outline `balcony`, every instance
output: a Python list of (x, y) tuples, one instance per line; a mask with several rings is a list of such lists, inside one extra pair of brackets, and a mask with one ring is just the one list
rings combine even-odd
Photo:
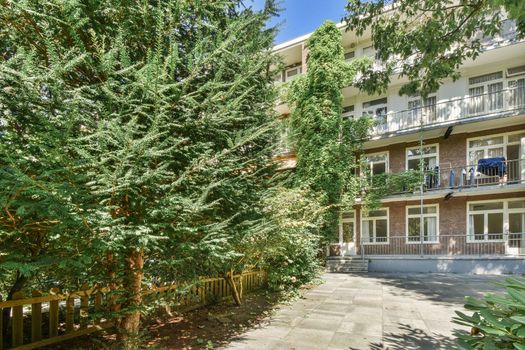
[(370, 180), (370, 191), (380, 191), (388, 196), (405, 195), (408, 193), (420, 193), (420, 189), (421, 179), (423, 179), (423, 190), (425, 194), (429, 194), (440, 191), (448, 192), (453, 191), (464, 192), (468, 191), (501, 189), (506, 188), (513, 188), (518, 185), (525, 185), (525, 160), (517, 159), (515, 160), (503, 160), (498, 163), (490, 165), (480, 162), (476, 164), (457, 167), (441, 167), (437, 166), (433, 169), (425, 170), (422, 177), (420, 172), (412, 170), (404, 172), (392, 174), (385, 174), (373, 175)]
[(508, 232), (496, 233), (483, 236), (465, 233), (459, 234), (440, 234), (436, 232), (434, 236), (425, 235), (409, 236), (398, 232), (384, 238), (380, 244), (370, 245), (367, 244), (367, 237), (363, 237), (362, 242), (357, 249), (358, 255), (369, 256), (433, 256), (438, 257), (479, 256), (523, 256), (525, 253), (525, 232)]
[(386, 134), (401, 133), (407, 133), (413, 131), (417, 131), (423, 128), (439, 126), (445, 126), (459, 121), (501, 117), (515, 115), (525, 112), (525, 86), (517, 86), (508, 89), (471, 96), (465, 96), (446, 101), (406, 110), (384, 114), (380, 114), (375, 116), (377, 123), (371, 132), (372, 137), (382, 136)]

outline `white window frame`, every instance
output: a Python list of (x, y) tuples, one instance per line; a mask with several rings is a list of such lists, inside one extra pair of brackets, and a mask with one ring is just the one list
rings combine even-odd
[[(349, 51), (348, 51), (344, 53), (345, 61), (348, 62), (349, 62), (356, 58), (356, 54), (355, 50), (351, 50)], [(353, 56), (349, 57), (347, 57), (347, 55), (352, 54), (353, 52)]]
[[(293, 80), (302, 74), (302, 66), (300, 65), (296, 65), (296, 66), (285, 69), (283, 74), (284, 82), (292, 81)], [(296, 74), (290, 78), (288, 78), (288, 72), (292, 71), (294, 70), (298, 70), (297, 74)]]
[[(436, 240), (432, 241), (423, 241), (422, 244), (436, 244), (440, 242), (440, 232), (439, 227), (440, 227), (439, 223), (440, 219), (439, 210), (439, 204), (427, 204), (422, 206), (423, 208), (428, 207), (436, 207), (436, 213), (426, 213), (428, 214), (423, 213), (423, 219), (427, 217), (436, 217)], [(421, 241), (409, 241), (409, 218), (421, 218), (421, 214), (409, 214), (409, 208), (421, 208), (421, 205), (410, 205), (406, 207), (406, 219), (405, 223), (406, 227), (405, 232), (406, 244), (421, 244)]]
[(340, 216), (339, 225), (339, 242), (341, 243), (345, 243), (343, 235), (343, 224), (346, 223), (353, 223), (354, 225), (354, 244), (356, 241), (356, 210), (346, 210), (345, 213), (352, 213), (354, 217), (350, 218), (343, 218), (343, 217), (342, 213)]
[[(363, 115), (365, 115), (372, 118), (385, 117), (388, 115), (388, 97), (386, 96), (384, 97), (374, 99), (363, 102), (362, 103), (362, 109)], [(365, 105), (380, 100), (386, 100), (385, 102), (372, 105), (365, 107)], [(376, 114), (377, 109), (383, 109), (383, 108), (387, 111), (383, 114)], [(369, 114), (370, 109), (373, 109), (373, 113)]]
[[(356, 113), (355, 109), (355, 105), (347, 105), (349, 106), (344, 106), (343, 109), (342, 117), (345, 118), (354, 119), (355, 117), (355, 113)], [(344, 111), (345, 109), (349, 109), (348, 111)]]
[[(509, 137), (516, 134), (525, 134), (525, 130), (519, 130), (517, 131), (486, 135), (477, 137), (467, 138), (466, 143), (466, 150), (467, 148), (466, 157), (466, 166), (475, 166), (478, 164), (470, 164), (470, 159), (469, 155), (471, 151), (478, 150), (484, 150), (485, 157), (489, 148), (496, 148), (496, 145), (488, 146), (474, 147), (470, 148), (470, 142), (472, 141), (496, 137), (503, 137), (503, 142), (500, 147), (503, 147), (503, 154), (506, 159), (507, 149), (508, 145), (513, 145), (520, 144), (520, 141), (513, 142), (509, 142)], [(525, 150), (521, 151), (525, 152)]]
[(384, 155), (386, 155), (385, 168), (385, 173), (390, 173), (389, 164), (390, 155), (388, 150), (385, 151), (379, 151), (381, 152), (368, 153), (363, 156), (366, 158), (366, 163), (367, 167), (370, 172), (371, 175), (374, 175), (371, 167), (373, 163), (371, 163), (368, 159), (369, 156)]
[[(386, 216), (371, 217), (363, 216), (363, 210), (360, 211), (360, 242), (364, 245), (386, 245), (390, 244), (389, 240), (390, 236), (390, 232), (389, 207), (381, 207), (376, 210), (386, 210)], [(385, 242), (376, 242), (376, 220), (383, 220), (386, 219), (387, 235)], [(375, 241), (369, 241), (365, 242), (363, 239), (363, 223), (366, 221), (374, 221), (373, 226), (374, 231), (372, 236), (369, 236), (369, 239), (373, 238)]]
[[(371, 58), (375, 60), (376, 58), (377, 60), (377, 50), (375, 49), (373, 44), (371, 42), (371, 44), (362, 48), (362, 52), (363, 56), (366, 56)], [(364, 50), (370, 50), (370, 48), (372, 52), (368, 54), (364, 52), (366, 51)]]
[[(508, 209), (508, 203), (515, 201), (525, 200), (525, 196), (521, 198), (494, 199), (492, 200), (467, 201), (466, 205), (466, 227), (467, 243), (478, 243), (505, 242), (508, 236), (509, 232), (509, 212), (517, 213), (521, 211), (518, 209)], [(503, 232), (501, 233), (504, 239), (487, 239), (489, 233), (485, 233), (486, 227), (484, 229), (484, 240), (475, 240), (473, 235), (470, 235), (470, 214), (479, 214), (483, 213), (487, 219), (487, 214), (492, 213), (499, 213), (503, 213)], [(501, 202), (503, 205), (503, 209), (482, 210), (476, 211), (470, 211), (470, 204), (494, 203), (495, 202)], [(485, 226), (488, 224), (485, 222)]]
[[(498, 93), (502, 93), (506, 88), (505, 80), (505, 75), (504, 70), (500, 70), (491, 72), (480, 74), (468, 77), (467, 81), (468, 85), (468, 89), (467, 91), (469, 99), (469, 103), (474, 103), (473, 100), (476, 96), (481, 96), (482, 110), (478, 111), (471, 112), (471, 108), (474, 107), (469, 105), (468, 108), (469, 114), (474, 114), (492, 112), (500, 110), (498, 108), (494, 109), (489, 109), (487, 105), (488, 101), (489, 91), (489, 85), (501, 83), (501, 88), (499, 91), (491, 92), (494, 94)], [(488, 75), (497, 74), (501, 72), (501, 77), (499, 78), (477, 83), (470, 84), (470, 79)], [(479, 87), (483, 87), (483, 92), (480, 94), (471, 95), (471, 89), (481, 88)], [(500, 96), (502, 105), (501, 109), (505, 107), (505, 103), (504, 96)]]
[[(409, 170), (408, 166), (409, 160), (416, 159), (424, 158), (428, 158), (432, 156), (432, 154), (428, 154), (423, 157), (419, 156), (409, 156), (409, 150), (418, 149), (421, 147), (419, 146), (416, 146), (412, 147), (406, 147), (405, 152), (405, 170)], [(440, 162), (439, 157), (439, 143), (434, 143), (432, 144), (425, 144), (424, 143), (423, 148), (428, 147), (436, 147), (436, 151), (435, 155), (436, 159), (436, 166), (439, 166)]]

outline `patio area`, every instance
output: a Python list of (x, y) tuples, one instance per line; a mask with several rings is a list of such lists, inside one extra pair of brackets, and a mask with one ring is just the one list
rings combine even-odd
[(452, 332), (461, 327), (451, 322), (455, 310), (463, 310), (464, 295), (480, 296), (487, 292), (502, 291), (494, 283), (503, 280), (505, 276), (488, 276), (441, 274), (372, 274), (355, 275), (331, 273), (323, 276), (325, 283), (307, 292), (303, 298), (290, 305), (284, 305), (262, 325), (245, 333), (223, 349), (233, 350), (266, 349), (335, 349), (448, 349), (456, 342)]

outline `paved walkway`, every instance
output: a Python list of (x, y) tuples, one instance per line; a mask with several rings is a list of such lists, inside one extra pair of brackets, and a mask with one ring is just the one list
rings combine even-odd
[(283, 306), (271, 317), (267, 323), (245, 333), (224, 349), (234, 350), (294, 349), (298, 350), (321, 349), (394, 349), (398, 350), (419, 349), (449, 349), (454, 343), (453, 330), (462, 328), (450, 322), (455, 310), (462, 310), (464, 295), (479, 296), (486, 292), (492, 292), (502, 290), (493, 283), (502, 280), (503, 276), (484, 276), (428, 274), (406, 274), (402, 275), (376, 274), (358, 275), (336, 274), (324, 274), (325, 283), (307, 292), (304, 298), (290, 305)]

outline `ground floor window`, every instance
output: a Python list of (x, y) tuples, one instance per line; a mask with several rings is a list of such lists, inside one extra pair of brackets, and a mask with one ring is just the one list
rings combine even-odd
[(388, 215), (388, 208), (381, 208), (383, 209), (369, 211), (368, 215), (364, 216), (364, 214), (361, 219), (361, 230), (363, 243), (367, 244), (382, 243), (387, 243), (389, 234)]
[[(438, 237), (439, 227), (439, 211), (437, 203), (436, 205), (412, 206), (406, 206), (407, 220), (407, 243), (419, 243), (422, 241), (426, 243), (434, 243), (439, 241)], [(421, 224), (423, 225), (423, 229), (421, 229)]]
[(468, 239), (470, 242), (499, 240), (508, 239), (509, 241), (520, 240), (525, 231), (525, 200), (521, 199), (516, 200), (513, 199), (509, 200), (486, 201), (480, 202), (469, 202), (467, 207), (468, 227)]

